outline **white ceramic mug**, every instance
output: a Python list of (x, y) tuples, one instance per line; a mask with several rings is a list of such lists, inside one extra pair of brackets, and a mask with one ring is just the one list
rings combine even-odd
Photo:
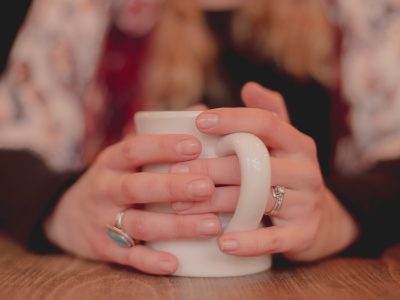
[[(199, 139), (202, 145), (202, 152), (199, 158), (212, 158), (236, 154), (239, 160), (241, 172), (241, 183), (239, 199), (234, 214), (219, 214), (223, 232), (244, 231), (250, 231), (262, 226), (261, 222), (266, 206), (270, 189), (270, 162), (268, 150), (262, 141), (254, 135), (247, 133), (235, 133), (223, 136), (205, 135), (198, 130), (195, 124), (195, 119), (201, 113), (198, 111), (155, 111), (151, 112), (137, 112), (135, 118), (136, 134), (190, 134)], [(178, 260), (178, 269), (174, 275), (196, 277), (215, 277), (236, 276), (257, 273), (268, 269), (271, 265), (271, 255), (265, 255), (254, 257), (243, 257), (228, 255), (222, 252), (218, 247), (217, 238), (190, 240), (172, 240), (149, 242), (145, 244), (152, 248), (168, 252), (176, 256)], [(170, 204), (151, 204), (144, 209), (168, 213), (174, 213)], [(154, 165), (145, 167), (143, 171), (165, 173), (169, 172), (170, 165)]]

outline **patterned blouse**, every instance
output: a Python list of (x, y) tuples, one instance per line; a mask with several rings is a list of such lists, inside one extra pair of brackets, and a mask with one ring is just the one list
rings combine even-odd
[[(93, 83), (101, 55), (102, 44), (110, 22), (109, 13), (111, 0), (35, 0), (27, 19), (13, 47), (7, 70), (0, 81), (0, 148), (28, 148), (40, 154), (50, 166), (58, 170), (68, 170), (82, 165), (82, 146), (85, 140), (88, 120), (87, 113), (89, 108), (91, 115), (96, 115), (96, 111), (107, 110), (101, 90), (93, 89)], [(337, 164), (341, 170), (348, 172), (359, 171), (381, 160), (400, 157), (400, 0), (343, 0), (327, 1), (333, 6), (329, 11), (342, 31), (343, 37), (341, 64), (342, 92), (349, 106), (348, 120), (351, 134), (340, 140), (338, 147)]]
[(350, 112), (348, 121), (352, 134), (340, 141), (337, 158), (338, 168), (349, 172), (362, 170), (377, 161), (394, 159), (400, 157), (400, 0), (339, 0), (337, 19), (343, 33), (343, 41), (341, 62), (342, 76), (342, 92), (349, 105)]

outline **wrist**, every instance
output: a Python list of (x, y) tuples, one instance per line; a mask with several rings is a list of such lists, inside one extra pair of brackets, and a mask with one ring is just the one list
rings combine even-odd
[(71, 191), (67, 191), (59, 200), (57, 204), (52, 211), (47, 217), (44, 221), (42, 226), (44, 234), (49, 241), (61, 249), (66, 250), (64, 246), (70, 244), (67, 242), (68, 236), (68, 227), (64, 225), (68, 224), (65, 219), (67, 212), (72, 210), (68, 206), (68, 197)]

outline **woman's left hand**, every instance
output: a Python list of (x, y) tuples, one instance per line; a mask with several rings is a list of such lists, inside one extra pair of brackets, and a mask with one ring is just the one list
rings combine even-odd
[[(291, 125), (282, 97), (277, 93), (253, 83), (248, 83), (243, 87), (242, 96), (247, 108), (222, 108), (205, 111), (197, 119), (197, 127), (205, 134), (223, 135), (236, 132), (249, 132), (259, 137), (270, 150), (271, 160), (272, 186), (284, 186), (286, 190), (282, 207), (271, 219), (273, 226), (260, 228), (250, 232), (233, 232), (222, 235), (219, 240), (221, 250), (231, 255), (254, 256), (269, 253), (281, 253), (289, 259), (299, 261), (306, 261), (318, 259), (339, 252), (354, 242), (358, 235), (358, 229), (354, 220), (324, 183), (318, 162), (316, 145), (312, 138), (302, 133)], [(193, 214), (211, 212), (231, 212), (235, 210), (240, 184), (240, 168), (235, 156), (224, 158), (197, 160), (173, 166), (171, 172), (181, 172), (200, 173), (208, 175), (218, 187), (209, 201), (200, 203), (176, 203), (172, 205), (178, 214)], [(266, 212), (271, 210), (275, 202), (271, 193)]]

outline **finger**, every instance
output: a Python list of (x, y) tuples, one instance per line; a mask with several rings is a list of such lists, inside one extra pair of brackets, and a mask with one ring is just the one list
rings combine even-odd
[(110, 186), (106, 192), (106, 198), (111, 200), (118, 205), (125, 205), (184, 201), (201, 201), (206, 199), (211, 196), (214, 191), (214, 183), (206, 176), (199, 174), (173, 174), (151, 173), (139, 172), (141, 173), (125, 174), (118, 175), (104, 183)]
[(268, 227), (260, 228), (256, 230), (248, 232), (233, 232), (224, 234), (219, 240), (219, 246), (222, 251), (230, 255), (245, 256), (256, 256), (265, 254), (282, 253), (295, 250), (300, 247), (300, 246), (304, 240), (304, 236), (299, 228), (295, 226), (272, 226)]
[[(281, 185), (293, 190), (303, 190), (309, 187), (314, 187), (321, 183), (322, 179), (319, 171), (314, 164), (307, 160), (303, 160), (275, 157), (270, 157), (272, 178), (271, 179), (271, 185)], [(170, 172), (184, 174), (182, 173), (202, 174), (208, 177), (213, 181), (215, 185), (239, 185), (241, 180), (240, 176), (240, 166), (236, 156), (231, 156), (213, 159), (201, 159), (175, 164), (171, 167)]]
[(201, 145), (199, 141), (191, 135), (132, 135), (120, 142), (107, 148), (100, 156), (99, 162), (110, 168), (120, 170), (130, 170), (139, 167), (143, 165), (160, 163), (184, 161), (194, 159), (201, 153)]
[(122, 265), (129, 266), (144, 272), (157, 275), (165, 275), (174, 273), (178, 266), (178, 261), (174, 256), (168, 253), (154, 250), (142, 245), (137, 245), (127, 249), (119, 246), (111, 242), (104, 249), (104, 261), (113, 262)]
[(125, 213), (122, 222), (122, 226), (125, 231), (130, 234), (133, 238), (146, 241), (163, 240), (180, 239), (209, 238), (218, 235), (222, 229), (218, 218), (215, 214), (184, 215), (180, 215), (164, 213), (160, 213), (135, 209), (128, 209)]
[(206, 176), (210, 178), (215, 184), (236, 185), (240, 185), (240, 167), (239, 162), (236, 156), (229, 156), (225, 157), (208, 159), (199, 159), (186, 162), (182, 163), (177, 163), (171, 166), (170, 173), (175, 174), (183, 174), (187, 173), (194, 174), (201, 174)]
[[(224, 187), (218, 187), (211, 198), (202, 202), (176, 202), (172, 204), (172, 207), (176, 213), (183, 215), (186, 214), (222, 213), (232, 213), (236, 208), (240, 191), (240, 187), (236, 186), (228, 186)], [(313, 201), (307, 201), (306, 197), (304, 197), (304, 193), (287, 189), (285, 189), (285, 193), (281, 208), (279, 210), (274, 216), (274, 218), (293, 218), (306, 213), (312, 210)], [(276, 201), (271, 192), (268, 197), (265, 213), (270, 212), (273, 208)]]
[(172, 207), (176, 213), (181, 214), (192, 214), (215, 213), (223, 213), (225, 212), (230, 213), (235, 210), (238, 199), (240, 188), (237, 186), (225, 186), (216, 188), (211, 198), (207, 200), (200, 203), (192, 202), (176, 202), (172, 204)]
[(272, 90), (265, 88), (258, 84), (254, 82), (249, 82), (244, 85), (241, 92), (242, 98), (247, 107), (264, 109), (275, 113), (286, 122), (289, 122), (289, 117), (288, 112), (286, 108), (285, 102), (281, 94)]
[(311, 146), (311, 139), (301, 132), (269, 111), (253, 108), (219, 108), (209, 110), (200, 114), (196, 119), (196, 123), (199, 130), (206, 134), (223, 135), (238, 132), (246, 132), (251, 133), (257, 136), (269, 147), (275, 150), (282, 150), (291, 153), (303, 152), (308, 151)]

